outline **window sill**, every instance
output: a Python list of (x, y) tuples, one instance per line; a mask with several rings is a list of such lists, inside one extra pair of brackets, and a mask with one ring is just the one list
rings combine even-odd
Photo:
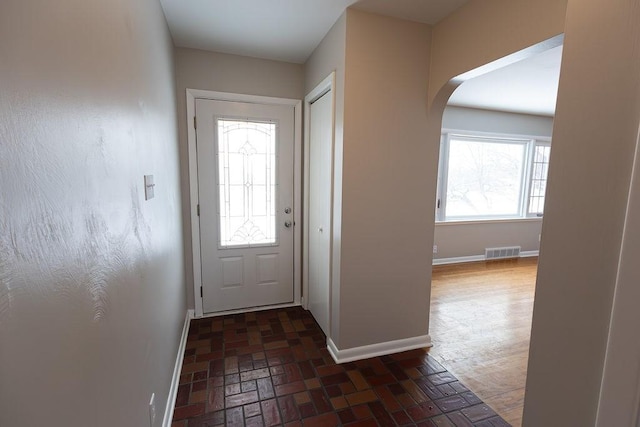
[(490, 224), (518, 223), (537, 222), (541, 222), (543, 218), (541, 217), (529, 217), (527, 218), (508, 218), (484, 219), (462, 220), (438, 221), (434, 222), (436, 226), (448, 226), (467, 225)]

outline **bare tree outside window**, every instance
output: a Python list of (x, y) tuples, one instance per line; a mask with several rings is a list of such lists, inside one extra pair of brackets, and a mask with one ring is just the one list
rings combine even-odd
[(520, 143), (485, 142), (451, 139), (449, 145), (449, 158), (447, 188), (447, 217), (499, 216), (513, 216), (519, 214), (521, 185), (524, 168), (524, 159), (527, 145)]
[(499, 219), (538, 217), (543, 216), (551, 142), (545, 138), (530, 138), (507, 135), (483, 135), (443, 133), (441, 156), (438, 177), (438, 190), (436, 208), (436, 217), (438, 221), (449, 221)]

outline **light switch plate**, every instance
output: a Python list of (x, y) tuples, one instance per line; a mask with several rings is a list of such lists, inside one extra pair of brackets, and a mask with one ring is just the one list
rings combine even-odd
[(145, 175), (144, 177), (145, 189), (145, 200), (149, 200), (153, 198), (154, 198), (154, 187), (155, 189), (154, 176), (152, 175)]

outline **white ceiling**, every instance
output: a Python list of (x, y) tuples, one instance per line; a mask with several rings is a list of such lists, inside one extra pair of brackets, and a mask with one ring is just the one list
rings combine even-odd
[[(345, 9), (350, 6), (366, 11), (429, 24), (435, 24), (470, 0), (160, 0), (166, 16), (175, 46), (193, 48), (239, 55), (297, 63), (304, 63)], [(470, 80), (462, 84), (451, 97), (449, 105), (453, 105), (533, 114), (554, 115), (559, 74), (561, 47)]]
[(559, 81), (562, 45), (524, 60), (464, 82), (453, 94), (447, 105), (451, 105), (550, 116), (554, 116)]
[(434, 24), (469, 0), (241, 0), (161, 0), (174, 42), (179, 47), (186, 47), (303, 64), (346, 8), (357, 3), (357, 8), (375, 13)]

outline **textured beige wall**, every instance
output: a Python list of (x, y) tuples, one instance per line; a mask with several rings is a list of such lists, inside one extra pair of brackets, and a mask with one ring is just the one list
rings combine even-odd
[(191, 229), (188, 151), (186, 105), (186, 88), (254, 95), (299, 99), (303, 99), (304, 83), (304, 69), (302, 65), (192, 49), (175, 48), (174, 53), (176, 74), (178, 127), (179, 129), (182, 202), (182, 211), (184, 238), (187, 299), (190, 308), (194, 308), (193, 279), (193, 262)]
[(330, 321), (331, 337), (335, 342), (339, 341), (340, 333), (340, 279), (342, 216), (343, 142), (344, 118), (345, 57), (346, 39), (346, 11), (337, 21), (312, 54), (305, 64), (305, 94), (309, 93), (333, 71), (335, 71), (335, 86), (334, 90), (335, 100), (334, 169), (333, 183), (334, 191), (332, 227), (333, 231), (332, 242), (332, 265), (330, 315)]
[[(8, 427), (33, 426), (149, 426), (149, 397), (155, 392), (158, 414), (155, 427), (161, 423), (186, 310), (184, 282), (174, 79), (171, 42), (158, 0), (121, 1), (73, 0), (2, 0), (0, 8), (0, 425)], [(144, 201), (143, 178), (144, 174), (155, 174), (155, 199)]]
[[(570, 0), (567, 14), (566, 33), (554, 131), (554, 146), (551, 157), (547, 201), (535, 302), (524, 418), (524, 426), (558, 425), (567, 426), (594, 426), (614, 290), (616, 280), (632, 166), (640, 118), (640, 1)], [(623, 279), (634, 277), (636, 287), (639, 273), (637, 268), (623, 271)], [(629, 268), (626, 257), (622, 266)], [(605, 425), (624, 425), (612, 422)]]
[(427, 83), (431, 34), (430, 26), (349, 9), (347, 13), (346, 42), (346, 79), (345, 90), (341, 281), (340, 338), (336, 344), (340, 350), (371, 344), (426, 335), (428, 326), (430, 265), (433, 219), (433, 201), (421, 196), (431, 171), (424, 170), (423, 160), (438, 153), (425, 144)]

